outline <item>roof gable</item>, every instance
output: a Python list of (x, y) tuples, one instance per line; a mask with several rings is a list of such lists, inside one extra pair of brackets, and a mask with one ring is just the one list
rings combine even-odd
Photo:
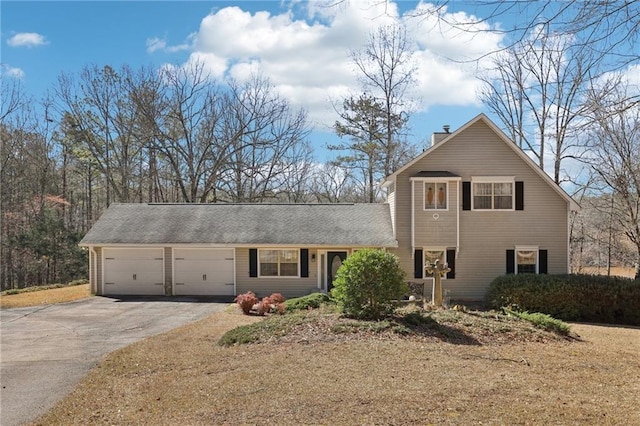
[(571, 210), (579, 210), (579, 205), (558, 185), (521, 149), (506, 136), (485, 114), (481, 113), (452, 133), (448, 136), (427, 149), (422, 153), (389, 176), (385, 179), (382, 185), (386, 186), (394, 182), (398, 175), (402, 173), (429, 155), (436, 151), (461, 134), (467, 131), (475, 124), (481, 121), (489, 127), (507, 147), (508, 147), (548, 185), (566, 201), (569, 205)]
[(112, 204), (83, 238), (79, 245), (136, 244), (198, 244), (302, 246), (325, 245), (360, 247), (397, 247), (397, 242), (393, 236), (389, 206), (385, 204)]

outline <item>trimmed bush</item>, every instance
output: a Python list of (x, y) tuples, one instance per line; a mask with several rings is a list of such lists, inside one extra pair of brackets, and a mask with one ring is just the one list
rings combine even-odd
[(245, 315), (248, 315), (255, 304), (256, 305), (258, 303), (258, 299), (254, 292), (249, 291), (249, 292), (242, 294), (238, 295), (234, 300), (238, 305), (241, 309)]
[(272, 304), (277, 305), (275, 304), (280, 304), (285, 302), (285, 300), (284, 295), (283, 297), (281, 293), (273, 293), (269, 298)]
[(334, 287), (331, 292), (332, 297), (337, 301), (346, 315), (357, 318), (370, 319), (379, 319), (392, 313), (398, 300), (408, 291), (404, 273), (400, 268), (397, 257), (383, 250), (373, 249), (363, 249), (356, 252), (348, 258), (338, 270), (333, 283)]
[(289, 311), (302, 310), (315, 309), (319, 308), (322, 304), (331, 302), (331, 300), (326, 294), (322, 293), (313, 293), (302, 297), (289, 299), (283, 303), (284, 308)]
[(256, 311), (259, 315), (263, 316), (271, 311), (271, 305), (272, 305), (271, 301), (269, 297), (265, 297), (257, 304)]
[(633, 325), (640, 325), (640, 281), (625, 278), (588, 275), (545, 275), (521, 274), (519, 275), (507, 275), (496, 278), (490, 285), (486, 298), (487, 303), (491, 308), (512, 307), (517, 310), (544, 313), (560, 320)]

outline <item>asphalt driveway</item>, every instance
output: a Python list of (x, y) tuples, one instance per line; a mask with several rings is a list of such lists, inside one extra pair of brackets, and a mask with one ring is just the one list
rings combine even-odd
[(117, 299), (96, 296), (85, 300), (43, 307), (4, 309), (0, 312), (0, 424), (4, 426), (18, 425), (33, 420), (70, 392), (85, 374), (98, 363), (105, 354), (144, 338), (158, 334), (208, 316), (225, 308), (226, 304), (191, 298)]

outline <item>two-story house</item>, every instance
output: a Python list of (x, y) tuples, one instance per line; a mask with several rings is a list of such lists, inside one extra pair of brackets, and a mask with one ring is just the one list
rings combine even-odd
[(383, 204), (115, 204), (109, 207), (80, 243), (89, 250), (90, 282), (93, 293), (105, 295), (233, 295), (252, 290), (261, 296), (280, 291), (287, 298), (331, 289), (334, 276), (346, 257), (364, 247), (384, 248), (397, 255), (409, 281), (431, 283), (424, 273), (425, 260), (438, 258), (449, 263), (451, 270), (443, 284), (452, 299), (481, 300), (492, 279), (504, 273), (565, 273), (569, 271), (569, 215), (578, 205), (538, 167), (482, 113), (453, 133), (434, 133), (432, 146), (384, 181), (388, 201)]
[(453, 299), (482, 299), (490, 282), (497, 276), (507, 273), (545, 273), (557, 274), (569, 272), (569, 214), (578, 208), (577, 204), (557, 185), (518, 147), (503, 134), (485, 115), (481, 114), (453, 133), (435, 133), (432, 137), (432, 146), (384, 181), (391, 213), (394, 238), (398, 241), (398, 247), (392, 250), (400, 259), (403, 269), (415, 280), (425, 280), (423, 265), (426, 260), (440, 259), (447, 262), (451, 269), (442, 285)]

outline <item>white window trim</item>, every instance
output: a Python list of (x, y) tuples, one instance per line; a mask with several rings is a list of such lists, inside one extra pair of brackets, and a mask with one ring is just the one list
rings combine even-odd
[[(266, 248), (258, 248), (257, 258), (258, 278), (267, 279), (297, 279), (301, 278), (300, 274), (301, 270), (301, 250), (298, 248), (289, 248), (285, 247), (275, 248)], [(275, 251), (287, 250), (298, 251), (297, 272), (297, 276), (283, 276), (279, 275), (271, 276), (273, 275), (263, 276), (261, 273), (261, 269), (260, 252), (263, 251)], [(280, 272), (280, 260), (278, 260), (278, 275)]]
[(514, 274), (518, 275), (518, 251), (535, 251), (536, 255), (535, 274), (538, 275), (539, 273), (540, 256), (539, 255), (539, 246), (515, 246), (514, 255)]
[[(445, 247), (422, 247), (422, 262), (423, 268), (426, 263), (426, 253), (429, 251), (442, 251), (443, 253), (443, 259), (446, 264), (447, 260), (447, 248)], [(423, 274), (425, 279), (429, 279), (433, 280), (436, 278), (433, 276), (428, 276), (425, 270), (423, 270)], [(442, 278), (442, 280), (446, 280), (447, 278), (446, 274)]]
[[(433, 179), (435, 180), (423, 180), (423, 194), (422, 203), (423, 211), (430, 212), (435, 211), (433, 212), (442, 211), (449, 211), (449, 181), (443, 180)], [(428, 209), (425, 207), (426, 197), (426, 184), (441, 184), (443, 183), (445, 184), (446, 208), (438, 208)], [(437, 201), (436, 204), (437, 206)]]
[[(473, 176), (471, 179), (471, 210), (479, 212), (504, 212), (515, 211), (515, 194), (516, 190), (515, 185), (515, 176)], [(509, 209), (496, 209), (492, 207), (491, 209), (476, 209), (475, 206), (474, 183), (512, 183), (512, 200), (511, 205), (513, 206)], [(492, 204), (493, 206), (494, 196), (492, 193)]]

